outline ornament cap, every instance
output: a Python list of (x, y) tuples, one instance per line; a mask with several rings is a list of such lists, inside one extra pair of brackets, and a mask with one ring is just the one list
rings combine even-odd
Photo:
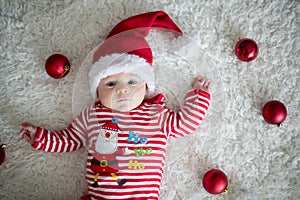
[(278, 122), (277, 127), (281, 127), (281, 123), (279, 123)]

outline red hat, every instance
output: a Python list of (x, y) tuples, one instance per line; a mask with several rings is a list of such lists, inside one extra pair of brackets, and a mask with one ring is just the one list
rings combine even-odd
[(152, 62), (153, 58), (151, 49), (145, 38), (152, 28), (158, 29), (164, 31), (171, 31), (176, 36), (182, 35), (182, 31), (180, 29), (164, 11), (157, 11), (156, 12), (152, 12), (136, 15), (122, 21), (115, 26), (103, 42), (94, 53), (92, 66), (89, 73), (89, 79), (92, 96), (96, 99), (97, 88), (101, 80), (102, 79), (108, 76), (122, 72), (135, 74), (145, 81), (148, 87), (149, 93), (153, 93), (155, 88), (155, 80), (154, 71), (152, 67)]
[(117, 131), (116, 132), (120, 131), (120, 130), (117, 124), (118, 120), (115, 118), (112, 119), (112, 120), (105, 123), (102, 127), (102, 129), (113, 131)]

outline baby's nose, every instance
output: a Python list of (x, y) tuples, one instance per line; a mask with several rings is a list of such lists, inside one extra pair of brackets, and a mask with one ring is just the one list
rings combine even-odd
[(124, 87), (120, 88), (117, 90), (118, 95), (119, 94), (121, 94), (128, 93), (128, 89)]

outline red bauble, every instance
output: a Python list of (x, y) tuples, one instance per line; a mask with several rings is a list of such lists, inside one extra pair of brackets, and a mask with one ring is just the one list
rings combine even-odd
[(249, 62), (253, 60), (257, 57), (258, 53), (258, 47), (257, 43), (253, 40), (248, 38), (244, 38), (237, 43), (235, 47), (235, 53), (238, 58), (242, 61), (244, 61)]
[(0, 165), (4, 162), (5, 158), (5, 149), (6, 145), (5, 144), (1, 144), (0, 149)]
[(225, 192), (227, 189), (228, 182), (227, 177), (223, 172), (217, 169), (213, 169), (207, 172), (206, 173), (203, 178), (203, 185), (206, 191), (212, 194), (219, 194)]
[(279, 101), (273, 100), (274, 101), (270, 101), (263, 106), (262, 113), (263, 116), (266, 121), (271, 124), (276, 124), (279, 126), (285, 119), (287, 114), (287, 110), (284, 104)]
[(57, 79), (62, 78), (68, 74), (70, 70), (70, 63), (68, 59), (63, 55), (59, 54), (53, 54), (46, 60), (45, 67), (47, 74), (51, 77)]

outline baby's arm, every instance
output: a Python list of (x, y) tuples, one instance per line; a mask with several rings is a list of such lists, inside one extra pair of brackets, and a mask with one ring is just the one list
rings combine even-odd
[(210, 81), (205, 78), (198, 77), (195, 82), (193, 86), (193, 90), (188, 92), (185, 99), (185, 104), (181, 108), (178, 113), (171, 110), (167, 109), (162, 113), (160, 122), (162, 126), (163, 131), (169, 136), (178, 137), (183, 136), (190, 133), (195, 131), (199, 127), (201, 122), (206, 114), (210, 104), (210, 95), (208, 91), (210, 85)]
[(40, 127), (37, 127), (29, 123), (23, 123), (19, 126), (21, 126), (20, 137), (21, 135), (21, 141), (28, 142), (34, 148), (45, 151), (50, 152), (67, 152), (74, 151), (85, 145), (85, 140), (87, 132), (86, 128), (86, 124), (84, 118), (87, 112), (86, 110), (73, 120), (73, 121), (66, 129), (55, 131), (49, 131)]

